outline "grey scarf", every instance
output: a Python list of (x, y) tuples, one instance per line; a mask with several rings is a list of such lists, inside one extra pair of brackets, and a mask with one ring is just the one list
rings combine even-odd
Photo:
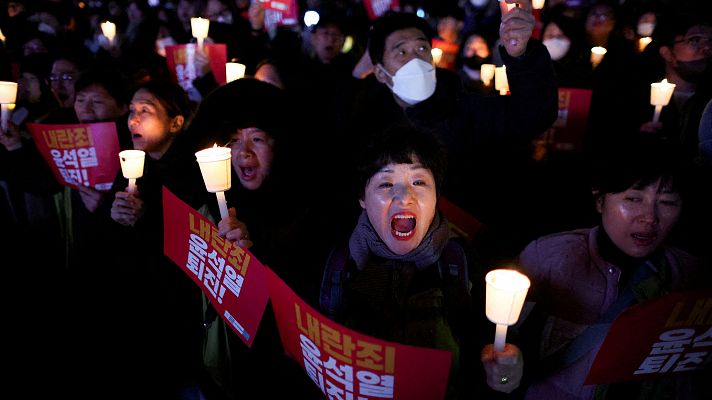
[(445, 217), (437, 211), (428, 231), (417, 248), (407, 254), (399, 255), (391, 251), (378, 235), (368, 218), (365, 209), (360, 216), (356, 227), (349, 240), (349, 251), (359, 270), (363, 269), (372, 255), (387, 259), (414, 263), (417, 269), (422, 269), (436, 262), (439, 258), (449, 238), (449, 224)]

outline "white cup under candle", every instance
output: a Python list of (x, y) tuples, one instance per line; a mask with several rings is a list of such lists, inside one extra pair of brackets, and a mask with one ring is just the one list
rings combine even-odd
[(7, 130), (9, 121), (11, 108), (10, 105), (14, 105), (16, 101), (18, 84), (16, 82), (12, 82), (0, 81), (0, 125), (3, 130)]
[(545, 0), (533, 0), (532, 3), (532, 8), (535, 9), (543, 9), (545, 4)]
[(509, 90), (508, 81), (506, 73), (506, 65), (501, 67), (495, 67), (495, 89), (499, 91), (501, 95), (506, 95)]
[(223, 192), (231, 188), (231, 149), (226, 147), (218, 147), (216, 146), (202, 150), (195, 153), (206, 187), (207, 191), (212, 193), (216, 193), (220, 210), (221, 218), (226, 218), (228, 214), (227, 204)]
[(506, 342), (506, 335), (507, 327), (516, 323), (518, 319), (526, 297), (530, 283), (529, 279), (524, 275), (517, 271), (508, 269), (498, 269), (488, 272), (485, 278), (486, 284), (486, 315), (489, 320), (496, 324), (496, 331), (494, 345), (495, 351), (503, 352)]
[(591, 52), (590, 61), (592, 64), (594, 68), (598, 65), (599, 65), (607, 51), (604, 47), (598, 46), (591, 48)]
[(438, 66), (442, 59), (443, 51), (442, 49), (435, 47), (431, 49), (431, 53), (433, 60), (434, 65)]
[(100, 25), (102, 32), (103, 35), (108, 39), (110, 44), (113, 44), (113, 41), (116, 35), (116, 25), (113, 23), (109, 21), (105, 21), (100, 24)]
[(655, 111), (653, 119), (653, 122), (658, 122), (663, 105), (664, 106), (668, 105), (672, 95), (676, 86), (675, 84), (669, 83), (665, 78), (660, 82), (655, 82), (651, 84), (650, 104), (655, 106)]
[(233, 81), (239, 79), (243, 78), (245, 74), (246, 66), (243, 64), (235, 62), (227, 62), (226, 65), (226, 80), (228, 83)]
[(495, 70), (496, 66), (493, 64), (482, 64), (481, 66), (480, 75), (482, 82), (487, 86), (488, 86), (492, 83), (491, 82), (495, 75)]
[(639, 38), (638, 43), (638, 48), (639, 52), (643, 52), (647, 46), (649, 44), (652, 42), (652, 38), (648, 36), (644, 37)]
[(192, 36), (196, 38), (198, 44), (198, 48), (202, 48), (204, 39), (208, 37), (209, 28), (210, 20), (198, 17), (192, 17), (191, 20), (191, 24)]
[(140, 150), (126, 150), (119, 152), (119, 157), (123, 176), (129, 180), (128, 193), (136, 193), (136, 179), (142, 177), (143, 173), (145, 156), (145, 152)]

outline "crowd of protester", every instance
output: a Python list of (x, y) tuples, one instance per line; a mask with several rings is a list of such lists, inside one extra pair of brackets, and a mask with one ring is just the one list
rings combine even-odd
[[(622, 398), (709, 399), (708, 369), (661, 382), (583, 385), (599, 344), (594, 338), (584, 355), (565, 365), (551, 365), (551, 354), (573, 342), (609, 311), (676, 291), (712, 287), (712, 9), (706, 1), (624, 0), (547, 0), (539, 11), (523, 0), (511, 11), (496, 0), (400, 1), (397, 9), (371, 20), (362, 1), (299, 0), (294, 24), (275, 23), (275, 11), (258, 0), (0, 0), (0, 81), (18, 82), (17, 100), (7, 127), (0, 128), (0, 240), (6, 274), (4, 296), (10, 328), (8, 375), (28, 397), (63, 394), (83, 398), (218, 399), (255, 398), (324, 398), (296, 363), (285, 357), (270, 306), (252, 348), (246, 348), (214, 310), (201, 290), (164, 254), (163, 187), (213, 221), (224, 238), (248, 249), (311, 305), (358, 332), (405, 344), (446, 349), (454, 354), (447, 398), (610, 399)], [(110, 189), (60, 185), (31, 137), (28, 124), (72, 124), (114, 122), (119, 148), (145, 151), (144, 174), (132, 192), (120, 171)], [(530, 277), (532, 288), (524, 315), (504, 353), (486, 346), (492, 326), (484, 319), (484, 274), (491, 269), (514, 266)], [(178, 83), (166, 56), (166, 46), (196, 42), (191, 31), (191, 16), (211, 20), (206, 44), (225, 44), (227, 60), (245, 65), (245, 78), (223, 84), (210, 66), (215, 54), (199, 49), (194, 56), (195, 77), (187, 86)], [(226, 196), (231, 207), (225, 217), (204, 185), (194, 153), (215, 144), (230, 147), (233, 183)], [(438, 262), (454, 246), (465, 253), (470, 283), (456, 302), (438, 285)], [(563, 140), (557, 127), (567, 118), (569, 100), (562, 100), (561, 88), (589, 94), (584, 123)], [(654, 120), (649, 85), (664, 79), (676, 85), (669, 103)], [(446, 199), (479, 223), (477, 233), (454, 235), (459, 221), (436, 205)], [(412, 304), (440, 311), (433, 324), (449, 326), (444, 334), (401, 317), (425, 312)], [(482, 75), (486, 64), (506, 65), (508, 87), (504, 94)], [(350, 280), (327, 285), (322, 279), (335, 259)], [(116, 23), (116, 38), (108, 39), (100, 30), (103, 20)], [(615, 300), (643, 287), (646, 295), (623, 305)], [(592, 62), (591, 47), (607, 49), (600, 62)], [(318, 11), (319, 20), (305, 26), (305, 12)], [(325, 304), (324, 293), (334, 293), (336, 284), (342, 297)]]

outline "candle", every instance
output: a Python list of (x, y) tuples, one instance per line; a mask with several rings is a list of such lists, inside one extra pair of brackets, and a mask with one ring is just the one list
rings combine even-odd
[(482, 64), (480, 73), (481, 79), (486, 86), (490, 86), (491, 82), (495, 75), (495, 70), (496, 66), (493, 64)]
[(498, 0), (500, 4), (500, 8), (503, 14), (509, 11), (513, 8), (517, 7), (517, 4), (515, 3), (507, 3), (503, 0)]
[(244, 78), (246, 67), (244, 64), (233, 62), (227, 62), (226, 65), (226, 80), (228, 83), (238, 79)]
[(652, 39), (653, 38), (645, 36), (647, 37), (643, 37), (639, 38), (638, 43), (638, 48), (639, 52), (643, 52), (644, 50), (647, 46), (649, 44), (652, 42)]
[(145, 152), (140, 150), (126, 150), (119, 152), (119, 157), (123, 176), (129, 180), (128, 193), (136, 193), (136, 179), (142, 177), (143, 173), (145, 156)]
[(113, 41), (116, 35), (116, 25), (113, 23), (109, 21), (105, 21), (100, 24), (101, 30), (102, 30), (102, 34), (108, 39), (110, 44), (113, 44)]
[(533, 0), (532, 3), (533, 10), (534, 9), (543, 9), (545, 4), (545, 0)]
[(488, 272), (485, 278), (486, 282), (486, 315), (489, 320), (496, 324), (496, 328), (494, 345), (495, 351), (503, 352), (506, 342), (506, 335), (507, 327), (516, 323), (519, 317), (530, 283), (529, 279), (524, 275), (514, 270), (506, 269), (499, 269)]
[(604, 47), (598, 46), (591, 48), (591, 52), (590, 61), (593, 66), (593, 68), (597, 67), (602, 60), (607, 51)]
[(443, 53), (442, 49), (436, 47), (431, 49), (431, 53), (433, 60), (434, 64), (437, 66), (440, 62), (442, 58)]
[(198, 17), (191, 18), (191, 22), (192, 36), (196, 38), (198, 44), (198, 48), (202, 48), (203, 43), (204, 39), (208, 37), (209, 28), (210, 20)]
[(506, 66), (500, 67), (495, 67), (495, 89), (499, 91), (501, 95), (505, 95), (509, 92), (509, 88), (508, 83), (506, 72)]
[(658, 122), (663, 105), (664, 106), (668, 105), (672, 95), (676, 86), (675, 84), (669, 83), (665, 78), (661, 82), (657, 82), (651, 83), (651, 87), (650, 104), (655, 106), (655, 110), (653, 120), (653, 122)]
[[(2, 129), (4, 131), (8, 129), (8, 123), (10, 116), (11, 111), (16, 101), (18, 84), (15, 82), (10, 82), (0, 81), (0, 126)], [(11, 103), (13, 106), (12, 108), (10, 107)]]
[(226, 147), (219, 147), (215, 144), (214, 147), (202, 150), (195, 153), (197, 161), (199, 165), (208, 192), (215, 193), (217, 198), (220, 210), (221, 218), (226, 218), (228, 214), (227, 204), (223, 192), (231, 188), (231, 149)]
[(1, 40), (4, 44), (6, 39), (6, 38), (2, 32), (2, 30), (0, 30), (0, 42)]

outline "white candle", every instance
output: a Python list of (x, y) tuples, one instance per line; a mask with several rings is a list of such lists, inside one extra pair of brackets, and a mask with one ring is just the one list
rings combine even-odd
[(595, 69), (598, 65), (599, 65), (607, 51), (604, 47), (598, 46), (591, 48), (591, 52), (590, 61)]
[(142, 177), (143, 173), (145, 156), (145, 152), (140, 150), (126, 150), (119, 152), (119, 157), (123, 176), (129, 180), (128, 193), (136, 193), (136, 179)]
[(196, 38), (198, 44), (198, 48), (202, 48), (203, 43), (204, 39), (208, 37), (209, 28), (210, 20), (198, 17), (192, 17), (191, 20), (191, 24), (192, 36)]
[(0, 30), (0, 42), (1, 40), (4, 44), (6, 39), (6, 38), (2, 32), (2, 30)]
[(509, 92), (509, 88), (508, 83), (506, 72), (506, 66), (500, 67), (495, 67), (495, 89), (499, 91), (501, 95), (505, 95)]
[(545, 4), (545, 0), (533, 0), (532, 3), (533, 10), (534, 9), (543, 9)]
[[(0, 81), (0, 126), (2, 129), (4, 131), (8, 129), (8, 122), (10, 118), (10, 114), (11, 110), (14, 106), (16, 100), (17, 94), (17, 89), (18, 85), (16, 82), (12, 82)], [(12, 108), (11, 109), (10, 104), (13, 104)]]
[(233, 62), (227, 62), (226, 65), (226, 80), (228, 83), (238, 79), (244, 78), (246, 67), (244, 64)]
[(431, 53), (433, 60), (434, 64), (437, 66), (440, 62), (442, 58), (443, 52), (443, 50), (439, 48), (436, 47), (431, 49)]
[(113, 44), (113, 41), (116, 35), (116, 25), (113, 23), (109, 21), (105, 21), (100, 24), (101, 30), (102, 30), (102, 34), (108, 39), (110, 44)]
[(530, 283), (529, 279), (524, 275), (514, 270), (504, 269), (498, 269), (488, 272), (485, 278), (486, 282), (486, 315), (489, 320), (497, 325), (495, 335), (495, 339), (494, 343), (495, 351), (503, 351), (506, 340), (506, 335), (507, 327), (517, 322), (527, 294)]
[(672, 95), (676, 86), (675, 84), (670, 83), (665, 79), (661, 80), (663, 81), (651, 83), (651, 87), (650, 104), (655, 106), (655, 110), (653, 120), (653, 122), (658, 122), (663, 105), (664, 106), (668, 105)]
[(495, 75), (495, 70), (496, 66), (493, 64), (482, 64), (480, 73), (481, 79), (486, 86), (490, 86), (491, 82)]
[(231, 188), (231, 149), (226, 147), (219, 147), (215, 144), (214, 147), (202, 150), (195, 153), (207, 190), (212, 193), (216, 193), (222, 219), (228, 216), (226, 200), (223, 192)]
[(638, 48), (639, 52), (643, 52), (644, 50), (647, 46), (649, 44), (652, 42), (652, 38), (648, 36), (644, 37), (639, 38), (638, 43)]

